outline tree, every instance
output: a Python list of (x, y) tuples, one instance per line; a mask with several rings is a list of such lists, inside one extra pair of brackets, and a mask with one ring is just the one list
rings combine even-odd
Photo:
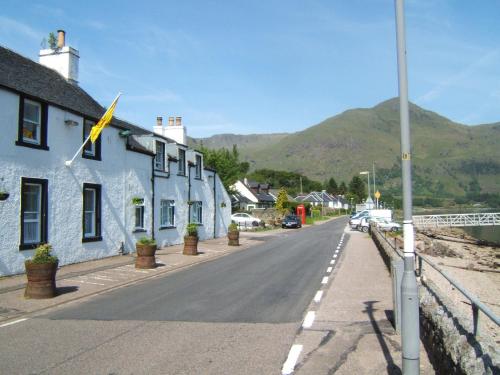
[(334, 178), (332, 176), (325, 184), (325, 190), (330, 194), (335, 195), (339, 194), (338, 189), (339, 191), (338, 186)]
[(343, 181), (342, 181), (338, 189), (338, 194), (343, 195), (345, 195), (348, 191), (348, 189), (345, 182)]
[(50, 32), (47, 41), (50, 49), (56, 49), (57, 45), (57, 39), (54, 33), (52, 32)]
[(361, 202), (365, 199), (366, 195), (365, 189), (365, 185), (364, 183), (359, 176), (354, 176), (349, 184), (349, 193), (350, 193), (355, 197), (356, 201), (357, 202)]
[(282, 187), (279, 191), (277, 197), (276, 206), (276, 210), (282, 215), (283, 215), (288, 211), (287, 209), (288, 197), (286, 189)]
[(234, 184), (237, 180), (243, 177), (248, 171), (249, 167), (248, 163), (239, 161), (239, 153), (235, 145), (231, 151), (225, 148), (214, 150), (201, 146), (200, 150), (204, 155), (204, 164), (208, 167), (216, 170), (225, 188), (229, 193), (232, 189), (229, 187)]

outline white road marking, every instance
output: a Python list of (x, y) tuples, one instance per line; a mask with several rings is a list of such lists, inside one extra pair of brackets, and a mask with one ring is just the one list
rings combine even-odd
[(97, 276), (96, 274), (96, 276), (92, 276), (92, 278), (105, 281), (116, 281), (106, 276), (102, 275)]
[(282, 375), (288, 375), (292, 374), (299, 356), (304, 346), (296, 344), (291, 348), (289, 353), (287, 359), (283, 365), (282, 370)]
[(331, 259), (330, 264), (334, 265), (332, 264), (335, 264), (335, 260), (332, 260)]
[(316, 296), (315, 294), (314, 301), (317, 303), (319, 303), (321, 300), (323, 293), (323, 291), (319, 290), (318, 292), (317, 290)]
[(0, 328), (16, 324), (27, 320), (27, 318), (23, 318), (21, 319), (20, 319), (0, 325)]
[(337, 256), (337, 254), (335, 254), (334, 253), (333, 258), (336, 258)]
[(310, 328), (312, 325), (314, 321), (315, 317), (315, 313), (314, 311), (310, 311), (307, 313), (302, 325), (303, 328)]
[(321, 282), (323, 284), (327, 284), (328, 282), (328, 277), (325, 276), (325, 278), (324, 276)]
[(333, 268), (332, 267), (328, 267), (327, 269), (327, 273), (330, 273), (331, 272)]

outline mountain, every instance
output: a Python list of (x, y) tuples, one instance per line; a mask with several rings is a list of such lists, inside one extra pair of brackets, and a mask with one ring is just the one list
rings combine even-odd
[[(231, 147), (237, 145), (242, 160), (250, 162), (251, 170), (265, 168), (297, 172), (319, 181), (334, 177), (338, 182), (343, 181), (349, 182), (353, 176), (364, 170), (372, 171), (372, 163), (375, 163), (377, 185), (387, 190), (397, 191), (400, 187), (400, 136), (399, 99), (393, 98), (373, 107), (348, 110), (302, 131), (288, 134), (216, 135), (209, 138), (191, 140), (189, 144), (195, 147), (201, 144), (209, 148)], [(462, 125), (410, 103), (410, 114), (414, 194), (437, 196), (462, 196), (469, 188), (470, 183), (477, 180), (483, 192), (500, 193), (500, 123), (472, 126)]]

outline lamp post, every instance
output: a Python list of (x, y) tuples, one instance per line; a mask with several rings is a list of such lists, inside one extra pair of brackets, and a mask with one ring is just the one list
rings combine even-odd
[(363, 171), (358, 174), (363, 175), (367, 175), (368, 179), (367, 178), (368, 188), (368, 198), (366, 199), (371, 198), (370, 187), (370, 182), (369, 171)]
[(402, 177), (403, 197), (403, 225), (404, 247), (404, 270), (401, 288), (402, 310), (402, 325), (401, 330), (403, 375), (419, 374), (419, 303), (417, 285), (415, 273), (414, 232), (412, 217), (412, 187), (411, 164), (411, 150), (408, 97), (404, 11), (404, 0), (395, 0), (397, 51), (401, 136)]

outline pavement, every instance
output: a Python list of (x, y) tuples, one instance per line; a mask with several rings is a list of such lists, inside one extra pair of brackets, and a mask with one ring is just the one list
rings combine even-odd
[[(366, 234), (346, 228), (340, 243), (332, 245), (332, 258), (322, 271), (324, 275), (321, 285), (309, 307), (304, 314), (305, 318), (281, 370), (281, 374), (376, 374), (381, 373), (402, 374), (401, 338), (392, 327), (392, 284), (389, 272), (385, 266), (371, 238)], [(182, 254), (182, 244), (160, 249), (156, 252), (157, 268), (148, 270), (134, 269), (134, 255), (124, 255), (60, 267), (57, 276), (58, 295), (51, 299), (39, 300), (25, 299), (23, 295), (27, 276), (21, 275), (0, 278), (0, 327), (12, 324), (19, 320), (40, 314), (60, 305), (74, 303), (108, 291), (174, 272), (239, 251), (251, 251), (253, 247), (280, 235), (281, 229), (269, 231), (240, 233), (240, 247), (227, 246), (227, 237), (200, 241), (199, 246), (200, 256), (187, 256)], [(421, 345), (420, 362), (421, 374), (431, 374), (435, 373)]]

